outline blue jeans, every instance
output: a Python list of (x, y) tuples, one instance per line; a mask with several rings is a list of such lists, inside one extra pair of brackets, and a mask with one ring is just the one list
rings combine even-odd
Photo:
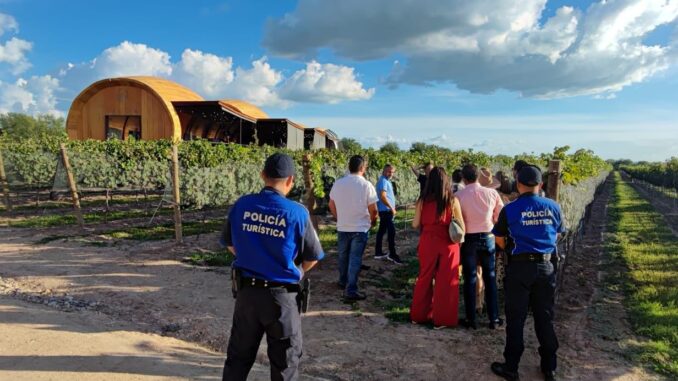
[(358, 277), (361, 269), (362, 259), (368, 240), (368, 232), (338, 232), (338, 253), (339, 275), (339, 284), (345, 287), (345, 296), (355, 296), (358, 292)]
[(540, 345), (538, 349), (541, 359), (540, 367), (543, 372), (556, 370), (558, 342), (552, 322), (554, 310), (554, 297), (556, 282), (554, 267), (551, 262), (513, 262), (509, 260), (504, 281), (505, 287), (506, 337), (506, 343), (504, 354), (508, 370), (517, 371), (521, 356), (524, 350), (523, 329), (528, 312), (528, 308), (532, 310), (536, 335)]
[(463, 268), (464, 284), (463, 288), (466, 318), (469, 322), (476, 322), (476, 304), (477, 264), (481, 264), (485, 289), (485, 301), (490, 322), (498, 319), (498, 311), (495, 256), (496, 252), (494, 235), (484, 233), (478, 233), (476, 234), (466, 234), (464, 243), (461, 248), (461, 260)]

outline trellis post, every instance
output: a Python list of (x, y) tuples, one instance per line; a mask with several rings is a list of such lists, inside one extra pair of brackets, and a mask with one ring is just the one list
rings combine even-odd
[(12, 211), (12, 207), (10, 197), (10, 193), (9, 186), (6, 175), (4, 167), (4, 162), (1, 149), (0, 151), (0, 181), (2, 184), (3, 198), (7, 211)]
[(302, 164), (303, 178), (305, 190), (304, 198), (303, 202), (309, 211), (314, 228), (318, 231), (318, 219), (314, 212), (315, 208), (315, 204), (314, 187), (311, 170), (311, 153), (304, 153), (302, 160)]
[(84, 226), (84, 220), (83, 218), (76, 184), (70, 163), (65, 144), (61, 143), (60, 147), (61, 155), (62, 162), (66, 171), (69, 188), (71, 192), (71, 196), (75, 214), (77, 219), (78, 224), (82, 229)]
[(546, 196), (551, 199), (557, 202), (559, 201), (560, 182), (561, 166), (561, 160), (550, 160), (548, 168), (548, 175), (547, 192)]
[(179, 170), (178, 147), (176, 143), (172, 147), (172, 190), (174, 214), (175, 238), (177, 243), (181, 243), (183, 238), (182, 229), (182, 225), (180, 205), (180, 181)]

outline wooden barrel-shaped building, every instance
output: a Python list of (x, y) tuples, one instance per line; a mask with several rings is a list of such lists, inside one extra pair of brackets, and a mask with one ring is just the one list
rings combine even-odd
[[(114, 139), (126, 140), (132, 138), (145, 140), (162, 139), (180, 140), (205, 139), (215, 142), (264, 145), (292, 149), (304, 149), (304, 126), (284, 118), (271, 118), (256, 106), (240, 100), (228, 99), (207, 102), (199, 95), (186, 87), (162, 78), (139, 76), (104, 79), (94, 83), (81, 92), (74, 100), (69, 111), (66, 124), (69, 138), (76, 140), (93, 139), (97, 140)], [(321, 145), (313, 148), (325, 148), (324, 138)]]
[(146, 140), (161, 139), (181, 139), (182, 133), (181, 122), (172, 102), (179, 101), (202, 101), (203, 98), (191, 90), (174, 82), (162, 78), (138, 76), (106, 79), (94, 83), (81, 92), (74, 100), (69, 111), (66, 124), (69, 138), (78, 140), (91, 139), (102, 140), (110, 138), (127, 139), (128, 136)]

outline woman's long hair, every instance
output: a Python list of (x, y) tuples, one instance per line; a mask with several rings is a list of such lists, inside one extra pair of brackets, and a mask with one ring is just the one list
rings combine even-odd
[(446, 174), (445, 170), (441, 167), (435, 167), (430, 171), (424, 191), (420, 199), (424, 201), (435, 201), (437, 206), (436, 210), (438, 218), (442, 219), (448, 209), (453, 196), (448, 176)]

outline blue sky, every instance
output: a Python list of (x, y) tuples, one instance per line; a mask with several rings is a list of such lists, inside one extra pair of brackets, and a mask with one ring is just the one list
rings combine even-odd
[(125, 75), (159, 75), (187, 85), (208, 99), (239, 98), (255, 103), (274, 117), (288, 117), (306, 125), (331, 128), (341, 136), (354, 137), (365, 145), (378, 146), (393, 140), (405, 148), (417, 140), (454, 148), (471, 148), (492, 153), (544, 152), (561, 145), (592, 149), (604, 157), (659, 161), (678, 154), (678, 112), (675, 101), (678, 82), (678, 0), (522, 0), (479, 0), (472, 2), (457, 0), (343, 0), (339, 2), (311, 0), (152, 1), (0, 0), (0, 112), (54, 113), (66, 116), (72, 97), (95, 79)]

